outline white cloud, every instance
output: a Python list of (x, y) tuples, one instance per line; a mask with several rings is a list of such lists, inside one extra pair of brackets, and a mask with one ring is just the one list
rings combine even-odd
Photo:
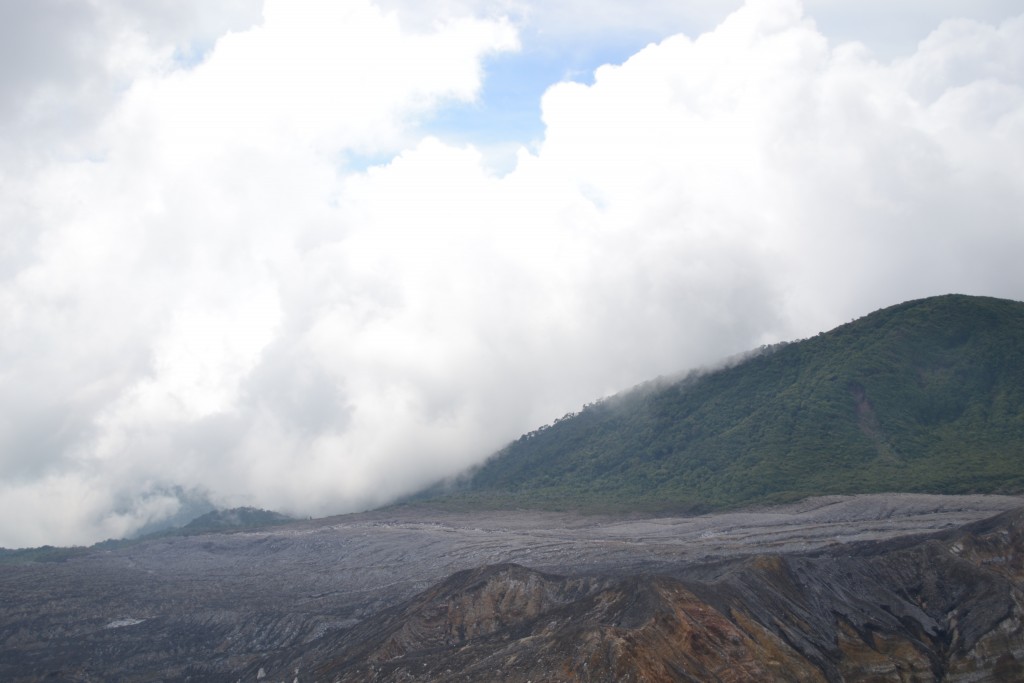
[[(8, 333), (0, 337), (0, 460), (5, 518), (33, 521), (0, 531), (0, 545), (86, 541), (129, 532), (176, 511), (175, 490), (224, 504), (257, 504), (305, 515), (371, 506), (475, 462), (509, 439), (603, 394), (778, 339), (803, 336), (906, 298), (955, 291), (1024, 298), (1013, 255), (1020, 254), (1024, 133), (1024, 21), (945, 23), (912, 54), (885, 62), (860, 45), (830, 42), (794, 1), (753, 0), (704, 36), (675, 35), (597, 72), (593, 84), (559, 83), (543, 97), (545, 139), (502, 178), (489, 172), (479, 151), (422, 135), (420, 123), (445, 104), (479, 97), (485, 56), (518, 48), (515, 7), (453, 5), (436, 23), (385, 11), (363, 1), (270, 1), (255, 27), (241, 3), (231, 18), (186, 18), (160, 33), (150, 13), (125, 24), (139, 51), (118, 74), (128, 82), (87, 105), (94, 122), (62, 132), (17, 110), (8, 119), (39, 133), (35, 154), (6, 160), (0, 189), (0, 309)], [(390, 160), (362, 171), (354, 160), (368, 154)], [(59, 88), (80, 89), (81, 78), (69, 71)]]

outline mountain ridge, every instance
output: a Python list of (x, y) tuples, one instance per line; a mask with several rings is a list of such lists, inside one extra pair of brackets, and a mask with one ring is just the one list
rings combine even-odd
[(751, 504), (784, 502), (816, 495), (901, 491), (939, 493), (1018, 493), (1024, 490), (1024, 302), (953, 294), (905, 302), (883, 309), (807, 339), (765, 347), (726, 367), (672, 379), (658, 379), (589, 405), (509, 444), (453, 486), (432, 488), (414, 498), (459, 506), (489, 505), (569, 509), (701, 512)]

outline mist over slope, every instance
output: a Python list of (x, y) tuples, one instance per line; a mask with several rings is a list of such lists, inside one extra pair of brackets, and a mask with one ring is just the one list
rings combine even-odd
[(946, 295), (902, 303), (879, 311), (812, 338), (762, 349), (746, 360), (722, 369), (672, 380), (660, 379), (587, 407), (514, 441), (441, 498), (456, 504), (521, 505), (560, 508), (695, 510), (796, 499), (810, 495), (894, 491), (945, 493), (1013, 493), (1024, 491), (1024, 303), (985, 297)]

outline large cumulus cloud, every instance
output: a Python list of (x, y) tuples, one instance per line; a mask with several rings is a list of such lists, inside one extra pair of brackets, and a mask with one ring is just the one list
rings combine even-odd
[(952, 290), (1024, 298), (1013, 256), (1022, 253), (1024, 110), (1024, 20), (943, 22), (913, 53), (885, 60), (858, 43), (829, 41), (795, 1), (752, 0), (713, 29), (694, 38), (676, 34), (596, 73), (592, 84), (554, 83), (543, 98), (544, 142), (520, 153), (512, 172), (496, 176), (479, 151), (422, 133), (433, 111), (478, 97), (488, 56), (518, 48), (516, 28), (491, 11), (476, 20), (458, 9), (442, 22), (409, 21), (361, 0), (336, 3), (268, 1), (258, 21), (245, 13), (189, 24), (235, 28), (203, 48), (144, 29), (118, 35), (138, 53), (117, 72), (117, 86), (74, 102), (93, 118), (63, 130), (54, 104), (4, 104), (7, 124), (38, 133), (4, 162), (0, 217), (7, 237), (0, 253), (0, 405), (0, 519), (21, 520), (0, 528), (0, 545), (81, 542), (125, 534), (178, 511), (183, 491), (221, 505), (256, 504), (301, 514), (340, 512), (378, 504), (476, 462), (507, 440), (603, 394), (771, 341), (807, 335), (893, 302)]

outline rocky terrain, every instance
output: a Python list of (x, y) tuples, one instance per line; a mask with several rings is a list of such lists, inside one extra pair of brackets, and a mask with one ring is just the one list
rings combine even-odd
[(123, 547), (96, 549), (51, 562), (4, 560), (0, 569), (0, 681), (301, 680), (719, 681), (792, 680), (1014, 680), (1022, 677), (1024, 592), (1024, 501), (1015, 497), (890, 495), (815, 498), (792, 506), (686, 518), (613, 518), (530, 511), (471, 514), (411, 507), (294, 523), (266, 529), (154, 539)]

